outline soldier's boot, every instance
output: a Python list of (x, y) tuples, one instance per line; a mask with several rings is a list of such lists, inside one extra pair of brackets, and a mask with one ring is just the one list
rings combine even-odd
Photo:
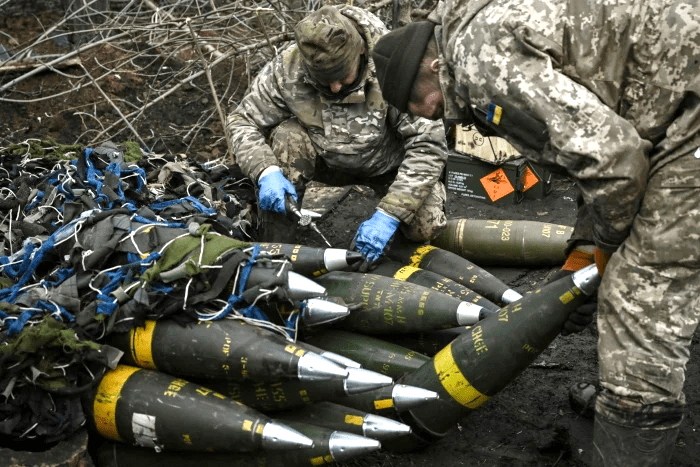
[(586, 418), (592, 419), (594, 416), (594, 409), (597, 395), (599, 391), (596, 385), (589, 382), (578, 382), (569, 388), (569, 400), (572, 410), (576, 413)]
[[(683, 416), (679, 408), (665, 409), (660, 412), (655, 412), (649, 409), (637, 412), (628, 412), (620, 416), (622, 411), (610, 410), (610, 404), (601, 404), (600, 395), (597, 400), (594, 422), (593, 455), (593, 467), (664, 467), (669, 465)], [(606, 406), (601, 411), (601, 406)]]
[(263, 242), (286, 243), (295, 243), (298, 229), (298, 223), (291, 220), (281, 214), (270, 211), (262, 211), (262, 221), (263, 225), (261, 237), (259, 241)]

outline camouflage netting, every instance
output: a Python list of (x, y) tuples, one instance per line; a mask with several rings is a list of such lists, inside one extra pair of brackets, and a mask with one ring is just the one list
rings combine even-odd
[[(19, 447), (26, 442), (50, 444), (64, 439), (84, 423), (79, 396), (94, 385), (106, 370), (117, 366), (122, 352), (101, 343), (110, 333), (127, 331), (149, 319), (174, 319), (180, 322), (219, 319), (232, 315), (269, 321), (269, 317), (253, 304), (262, 294), (261, 285), (244, 287), (251, 265), (279, 262), (277, 257), (258, 256), (258, 249), (250, 244), (256, 232), (251, 212), (256, 201), (253, 186), (236, 168), (215, 163), (201, 164), (186, 157), (142, 154), (137, 145), (105, 143), (95, 148), (60, 146), (51, 141), (27, 141), (2, 151), (0, 246), (0, 394), (0, 437)], [(273, 294), (266, 293), (267, 299), (292, 301), (282, 286)], [(280, 324), (294, 330), (294, 318)]]

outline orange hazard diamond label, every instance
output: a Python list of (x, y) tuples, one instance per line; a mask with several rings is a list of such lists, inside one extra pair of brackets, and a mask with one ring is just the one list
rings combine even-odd
[(506, 174), (503, 169), (497, 169), (497, 170), (488, 174), (480, 179), (481, 183), (490, 199), (494, 202), (506, 196), (514, 191), (514, 187), (508, 179)]
[(538, 183), (539, 179), (535, 173), (527, 166), (523, 176), (523, 191), (526, 191)]

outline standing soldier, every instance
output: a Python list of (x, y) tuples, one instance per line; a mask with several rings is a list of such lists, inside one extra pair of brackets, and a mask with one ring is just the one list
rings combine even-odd
[(448, 0), (431, 14), (430, 21), (414, 23), (387, 34), (376, 43), (373, 54), (384, 97), (399, 110), (434, 119), (449, 118), (474, 123), (483, 134), (504, 136), (532, 161), (560, 167), (576, 180), (585, 201), (576, 228), (587, 226), (601, 258), (611, 255), (598, 296), (599, 375), (602, 388), (595, 405), (594, 442), (595, 465), (635, 466), (668, 465), (686, 405), (683, 388), (690, 344), (700, 316), (697, 304), (700, 287), (700, 209), (700, 2), (696, 0), (599, 0), (595, 1), (535, 0)]
[(294, 29), (296, 41), (280, 52), (256, 77), (238, 107), (228, 118), (228, 127), (237, 161), (246, 175), (256, 182), (259, 188), (259, 204), (263, 211), (266, 240), (285, 241), (295, 228), (285, 217), (287, 196), (299, 202), (308, 181), (315, 180), (334, 186), (361, 184), (370, 186), (383, 196), (373, 216), (360, 225), (354, 239), (355, 249), (363, 253), (369, 263), (376, 260), (399, 227), (406, 237), (422, 243), (435, 236), (446, 224), (444, 205), (446, 197), (444, 185), (439, 180), (448, 155), (443, 124), (402, 113), (383, 100), (370, 52), (375, 41), (388, 31), (377, 17), (360, 8), (348, 6), (325, 6), (300, 21)]

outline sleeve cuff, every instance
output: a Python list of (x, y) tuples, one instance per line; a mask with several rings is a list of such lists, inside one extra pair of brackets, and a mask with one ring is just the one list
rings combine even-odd
[(400, 219), (384, 210), (378, 207), (378, 208), (375, 210), (385, 215), (400, 223)]
[(281, 171), (281, 170), (277, 165), (273, 165), (266, 168), (262, 171), (261, 172), (257, 179), (258, 183), (262, 178), (270, 173), (277, 171)]

